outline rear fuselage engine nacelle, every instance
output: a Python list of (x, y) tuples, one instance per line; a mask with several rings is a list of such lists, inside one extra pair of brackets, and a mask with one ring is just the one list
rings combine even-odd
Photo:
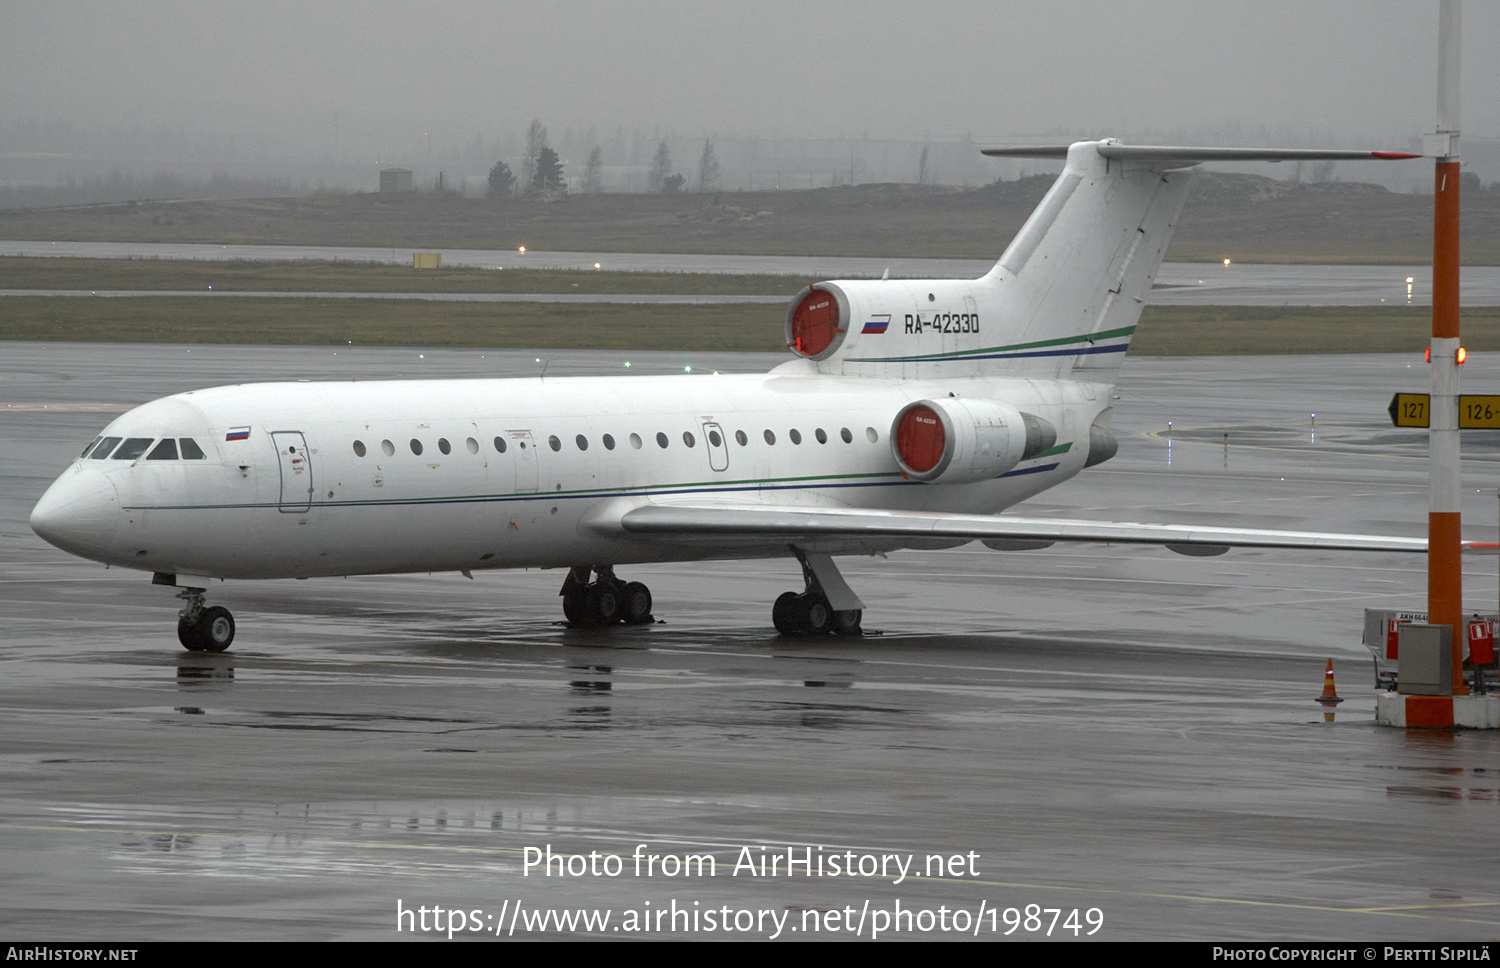
[(993, 479), (1009, 471), (1021, 461), (1036, 456), (1056, 444), (1057, 430), (1047, 421), (1001, 401), (957, 397), (939, 400), (920, 400), (907, 405), (896, 415), (889, 437), (895, 459), (904, 475), (911, 479), (933, 483), (969, 483)]

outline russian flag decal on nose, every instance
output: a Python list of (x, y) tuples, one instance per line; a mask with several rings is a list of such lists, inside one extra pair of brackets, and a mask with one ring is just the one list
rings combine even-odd
[(873, 315), (865, 322), (861, 332), (864, 334), (881, 334), (885, 333), (890, 321), (890, 314)]
[(227, 431), (225, 441), (247, 440), (250, 434), (250, 426), (239, 427), (231, 428)]

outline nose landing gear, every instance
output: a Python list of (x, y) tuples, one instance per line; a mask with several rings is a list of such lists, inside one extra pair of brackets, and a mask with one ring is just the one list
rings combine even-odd
[(235, 633), (235, 624), (231, 613), (221, 606), (205, 607), (205, 590), (201, 588), (182, 588), (177, 597), (185, 602), (179, 613), (178, 636), (180, 642), (188, 651), (218, 653), (227, 650), (232, 643)]
[(651, 594), (647, 586), (639, 582), (624, 582), (617, 578), (609, 565), (571, 567), (560, 592), (565, 616), (570, 625), (596, 627), (618, 624), (639, 625), (653, 622)]

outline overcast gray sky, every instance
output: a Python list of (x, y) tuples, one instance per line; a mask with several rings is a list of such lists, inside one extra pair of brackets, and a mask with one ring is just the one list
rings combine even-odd
[[(970, 131), (978, 141), (1063, 130), (1101, 134), (1237, 123), (1327, 133), (1343, 141), (1418, 134), (1434, 124), (1436, 0), (1081, 0), (1042, 3), (1010, 0), (691, 2), (541, 2), (242, 0), (235, 2), (0, 0), (0, 123), (43, 117), (96, 124), (199, 126), (251, 138), (268, 129), (296, 133), (338, 124), (379, 127), (401, 141), (428, 130), (435, 145), (519, 131), (535, 116), (552, 128), (655, 128), (685, 134), (950, 138)], [(1463, 131), (1478, 138), (1500, 135), (1500, 2), (1469, 0), (1464, 9)]]

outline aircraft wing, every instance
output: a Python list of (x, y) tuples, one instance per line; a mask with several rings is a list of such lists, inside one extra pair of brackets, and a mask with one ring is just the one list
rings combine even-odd
[[(1233, 547), (1410, 552), (1427, 552), (1426, 538), (1097, 521), (846, 508), (702, 504), (643, 505), (626, 511), (612, 523), (624, 533), (685, 538), (726, 537), (796, 541), (823, 538), (979, 539), (1000, 550), (1038, 548), (1054, 542), (1088, 542), (1162, 545), (1183, 555), (1218, 555)], [(1496, 554), (1495, 543), (1465, 542), (1465, 550)]]

